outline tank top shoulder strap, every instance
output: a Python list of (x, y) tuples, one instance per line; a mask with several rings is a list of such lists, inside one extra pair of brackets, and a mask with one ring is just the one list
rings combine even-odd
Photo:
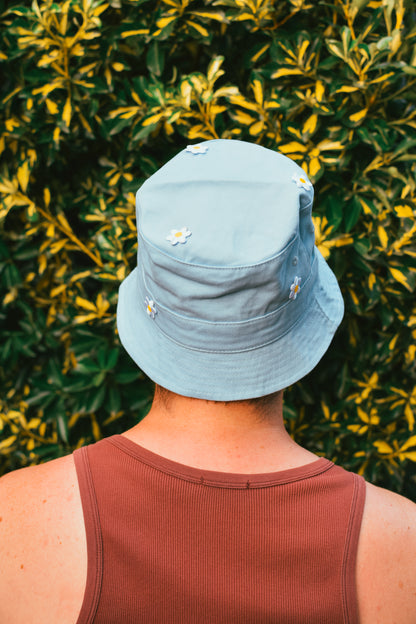
[(87, 545), (87, 555), (88, 559), (87, 578), (83, 601), (79, 615), (76, 624), (92, 624), (100, 598), (102, 579), (103, 566), (102, 551), (102, 538), (99, 511), (90, 466), (87, 446), (76, 450), (73, 454), (80, 491), (84, 517)]
[(343, 603), (344, 621), (347, 624), (359, 624), (358, 605), (356, 583), (356, 568), (357, 552), (363, 513), (366, 491), (366, 486), (364, 478), (354, 473), (348, 473), (353, 479), (353, 490), (351, 502), (348, 526), (345, 543), (342, 570)]

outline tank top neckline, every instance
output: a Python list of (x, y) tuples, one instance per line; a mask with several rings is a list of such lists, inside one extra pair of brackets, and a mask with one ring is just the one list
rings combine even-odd
[(207, 486), (237, 489), (267, 487), (295, 482), (322, 474), (334, 466), (333, 462), (323, 457), (304, 465), (275, 472), (261, 473), (239, 473), (223, 472), (197, 468), (180, 463), (162, 456), (121, 435), (117, 434), (105, 439), (105, 440), (130, 456), (165, 474), (190, 482), (202, 484)]

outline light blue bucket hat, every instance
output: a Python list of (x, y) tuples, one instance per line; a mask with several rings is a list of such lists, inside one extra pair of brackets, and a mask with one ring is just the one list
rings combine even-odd
[(190, 146), (180, 152), (145, 182), (137, 192), (138, 265), (120, 285), (117, 315), (118, 331), (122, 344), (139, 367), (157, 384), (183, 396), (222, 401), (242, 400), (266, 395), (293, 384), (312, 370), (326, 351), (343, 316), (344, 306), (337, 280), (316, 246), (311, 215), (313, 188), (303, 170), (284, 155), (258, 145), (241, 141), (218, 139)]

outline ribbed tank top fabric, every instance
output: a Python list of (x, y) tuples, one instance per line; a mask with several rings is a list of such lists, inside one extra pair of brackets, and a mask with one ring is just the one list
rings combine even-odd
[(88, 567), (86, 589), (77, 624), (338, 624), (359, 624), (354, 571), (365, 496), (365, 479), (322, 458), (304, 466), (273, 473), (247, 475), (203, 470), (183, 465), (158, 455), (122, 436), (116, 435), (74, 451), (74, 457), (83, 508), (88, 552)]

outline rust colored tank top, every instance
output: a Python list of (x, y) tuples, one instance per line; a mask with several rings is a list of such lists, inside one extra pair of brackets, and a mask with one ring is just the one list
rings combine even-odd
[(202, 470), (165, 459), (118, 434), (74, 452), (86, 527), (88, 568), (85, 596), (77, 624), (358, 624), (355, 579), (355, 561), (365, 495), (365, 480), (323, 458), (304, 466), (273, 473), (249, 475)]

